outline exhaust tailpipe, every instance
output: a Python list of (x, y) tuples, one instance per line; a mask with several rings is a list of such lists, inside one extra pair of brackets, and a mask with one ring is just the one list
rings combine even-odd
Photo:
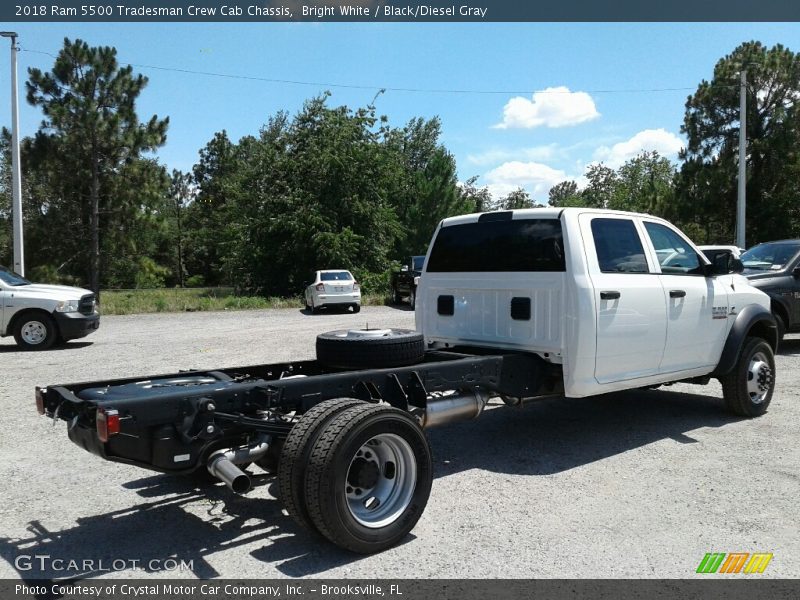
[(207, 464), (207, 468), (210, 474), (224, 482), (229, 489), (235, 493), (240, 494), (246, 493), (251, 487), (250, 478), (246, 473), (236, 466), (238, 464), (254, 462), (268, 452), (271, 435), (264, 434), (259, 436), (253, 444), (243, 447), (219, 450), (210, 455)]
[(428, 401), (426, 410), (421, 414), (421, 427), (427, 428), (454, 422), (474, 419), (480, 415), (489, 399), (488, 394), (479, 388), (438, 398)]
[(250, 490), (251, 485), (249, 476), (223, 455), (217, 453), (209, 461), (207, 465), (208, 471), (215, 477), (224, 482), (231, 491), (238, 494), (243, 494)]

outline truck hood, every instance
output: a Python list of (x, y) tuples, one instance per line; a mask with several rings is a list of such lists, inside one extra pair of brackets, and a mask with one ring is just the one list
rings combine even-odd
[(785, 275), (786, 274), (784, 270), (771, 270), (749, 269), (745, 269), (742, 274), (744, 276), (751, 281), (755, 281), (765, 279), (772, 279), (776, 277)]
[(45, 296), (57, 299), (69, 300), (78, 299), (88, 294), (92, 294), (91, 290), (69, 286), (41, 284), (32, 284), (13, 287), (9, 291), (16, 293), (33, 296)]

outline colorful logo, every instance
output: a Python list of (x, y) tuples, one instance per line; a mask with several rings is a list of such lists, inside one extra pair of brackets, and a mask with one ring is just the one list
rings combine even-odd
[(697, 568), (696, 573), (712, 573), (735, 574), (741, 573), (751, 574), (764, 572), (773, 557), (773, 553), (706, 553)]

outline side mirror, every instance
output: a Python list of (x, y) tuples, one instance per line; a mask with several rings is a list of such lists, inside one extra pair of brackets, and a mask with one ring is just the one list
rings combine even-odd
[(732, 253), (728, 252), (720, 252), (714, 256), (712, 263), (709, 267), (707, 274), (711, 276), (731, 274), (734, 273), (741, 273), (744, 269), (743, 263), (738, 259), (734, 257)]
[(408, 265), (404, 265), (401, 267), (401, 271), (404, 272), (410, 271)]

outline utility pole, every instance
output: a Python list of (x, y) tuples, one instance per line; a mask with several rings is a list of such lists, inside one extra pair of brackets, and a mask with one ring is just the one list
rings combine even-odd
[(746, 68), (742, 68), (740, 76), (740, 124), (739, 141), (738, 164), (738, 186), (737, 209), (736, 244), (739, 248), (746, 248), (745, 224), (746, 216), (746, 154), (747, 144), (746, 121), (746, 93), (747, 73)]
[(23, 229), (21, 191), (21, 176), (19, 136), (18, 97), (17, 74), (17, 54), (19, 49), (16, 43), (18, 33), (3, 31), (0, 35), (11, 39), (11, 92), (12, 114), (12, 196), (13, 202), (12, 206), (13, 222), (13, 271), (23, 276), (25, 275), (24, 260)]

